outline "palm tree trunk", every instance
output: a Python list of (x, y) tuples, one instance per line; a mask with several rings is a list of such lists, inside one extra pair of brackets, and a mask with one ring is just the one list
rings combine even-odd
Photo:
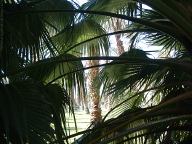
[[(100, 101), (99, 91), (96, 87), (94, 83), (94, 81), (99, 72), (99, 68), (97, 66), (96, 68), (92, 68), (90, 71), (89, 76), (89, 94), (91, 98), (92, 104), (91, 118), (91, 122), (94, 124), (96, 124), (100, 122), (102, 118), (101, 114)], [(91, 66), (96, 65), (100, 64), (99, 63), (99, 61), (95, 61), (97, 60), (93, 61), (90, 61), (89, 65)]]
[(123, 43), (120, 38), (121, 37), (118, 33), (118, 35), (115, 35), (117, 48), (118, 55), (120, 55), (125, 52), (124, 48)]
[[(115, 35), (116, 44), (116, 48), (118, 56), (124, 53), (125, 51), (123, 44), (123, 41), (121, 39), (121, 34), (116, 34), (118, 35)], [(119, 31), (123, 29), (123, 21), (119, 19), (115, 18), (113, 18), (111, 19), (112, 25), (113, 32), (114, 31)], [(107, 99), (108, 103), (108, 110), (110, 110), (112, 105), (112, 100), (113, 102), (111, 95), (108, 95), (108, 101)]]
[[(125, 52), (124, 48), (123, 43), (121, 40), (121, 34), (116, 34), (118, 35), (115, 35), (116, 42), (117, 50), (118, 55), (120, 55)], [(123, 26), (122, 25), (122, 20), (113, 18), (112, 21), (112, 25), (113, 31), (123, 30), (122, 29)]]

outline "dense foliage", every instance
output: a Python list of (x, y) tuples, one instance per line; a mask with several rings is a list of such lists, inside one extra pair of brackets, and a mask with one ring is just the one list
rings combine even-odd
[[(68, 143), (68, 138), (83, 134), (75, 143), (89, 144), (100, 143), (137, 143), (142, 144), (165, 143), (170, 144), (175, 143), (182, 144), (192, 142), (192, 112), (191, 108), (192, 98), (192, 61), (191, 57), (192, 49), (192, 4), (191, 0), (99, 0), (91, 0), (81, 6), (72, 1), (58, 0), (5, 0), (1, 2), (0, 40), (1, 44), (0, 51), (0, 139), (1, 143), (30, 143), (34, 144), (57, 143)], [(85, 131), (69, 136), (67, 135), (65, 114), (67, 110), (74, 110), (70, 98), (74, 91), (83, 97), (86, 95), (86, 91), (84, 73), (85, 68), (81, 62), (85, 60), (112, 60), (108, 63), (104, 64), (99, 74), (95, 80), (96, 87), (103, 91), (103, 96), (112, 95), (116, 104), (108, 113), (101, 122)], [(131, 41), (127, 51), (118, 57), (108, 56), (109, 48), (108, 35), (123, 34)], [(110, 22), (111, 18), (115, 18), (125, 20), (126, 26), (123, 30), (107, 33), (103, 27), (110, 26)], [(159, 46), (159, 53), (163, 56), (160, 58), (153, 58), (149, 57), (148, 48), (139, 49), (138, 42), (143, 40), (150, 45)]]

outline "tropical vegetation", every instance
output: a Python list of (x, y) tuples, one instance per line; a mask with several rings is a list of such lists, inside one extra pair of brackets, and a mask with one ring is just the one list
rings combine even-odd
[[(83, 144), (129, 143), (150, 144), (156, 143), (169, 144), (186, 144), (192, 142), (192, 60), (191, 56), (192, 48), (192, 0), (95, 0), (91, 0), (81, 6), (74, 1), (58, 0), (1, 0), (0, 27), (0, 142), (16, 144), (25, 143), (35, 144), (56, 143), (60, 144), (69, 143), (69, 139), (81, 135), (74, 143)], [(69, 110), (75, 118), (73, 97), (77, 95), (85, 102), (88, 95), (92, 96), (94, 108), (92, 125), (86, 130), (69, 135), (66, 123), (66, 114)], [(116, 35), (117, 42), (121, 42), (120, 37), (122, 36), (129, 40), (129, 45), (125, 45), (126, 49), (119, 52), (120, 56), (110, 56), (110, 42), (108, 38), (112, 35)], [(104, 97), (110, 96), (115, 103), (102, 119), (100, 113), (100, 94)], [(140, 48), (139, 41), (143, 41), (149, 45), (159, 47), (158, 58), (150, 58), (151, 50), (147, 47)], [(115, 29), (115, 25), (112, 25), (114, 31), (108, 32), (113, 21), (124, 21), (125, 26)], [(90, 70), (90, 95), (88, 92), (85, 77), (87, 68)], [(83, 61), (89, 61), (89, 66), (84, 66)], [(106, 60), (105, 64), (100, 64), (98, 60)]]

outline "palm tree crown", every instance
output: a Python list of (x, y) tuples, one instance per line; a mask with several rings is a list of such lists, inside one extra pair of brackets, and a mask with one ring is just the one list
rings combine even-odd
[[(191, 106), (192, 87), (191, 83), (192, 75), (192, 61), (191, 57), (192, 47), (192, 2), (189, 0), (138, 0), (127, 1), (125, 0), (100, 0), (102, 1), (95, 0), (89, 1), (81, 6), (77, 6), (74, 2), (59, 0), (55, 1), (51, 0), (6, 0), (1, 1), (0, 28), (1, 33), (0, 62), (0, 137), (1, 143), (37, 143), (41, 144), (48, 143), (68, 143), (68, 139), (79, 134), (85, 134), (75, 142), (84, 144), (93, 143), (150, 143), (185, 143), (190, 142), (192, 138), (191, 131), (192, 127), (191, 122), (192, 115)], [(91, 86), (93, 91), (102, 91), (103, 96), (112, 95), (116, 105), (108, 112), (106, 116), (95, 125), (86, 131), (75, 134), (71, 136), (67, 136), (65, 112), (69, 110), (73, 111), (73, 107), (70, 95), (76, 93), (85, 98), (86, 93), (86, 89), (83, 70), (88, 69), (83, 66), (82, 60), (90, 60), (93, 76), (91, 80)], [(108, 35), (123, 34), (131, 41), (127, 51), (116, 57), (109, 57), (109, 44)], [(139, 49), (138, 44), (139, 40), (144, 40), (151, 45), (160, 47), (160, 52), (165, 56), (157, 59), (148, 57), (150, 49), (145, 48), (146, 51)], [(110, 24), (111, 17), (126, 21), (126, 25), (123, 29), (115, 31), (111, 33), (107, 33), (103, 26)], [(98, 70), (99, 60), (112, 60), (102, 66), (105, 66)], [(94, 102), (98, 104), (98, 97)]]

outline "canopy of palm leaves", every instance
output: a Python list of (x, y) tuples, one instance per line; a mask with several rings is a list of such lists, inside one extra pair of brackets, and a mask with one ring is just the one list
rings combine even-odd
[[(130, 50), (108, 64), (101, 72), (96, 84), (100, 84), (103, 89), (103, 94), (106, 95), (112, 94), (115, 100), (118, 100), (114, 97), (120, 97), (120, 100), (115, 107), (110, 110), (104, 118), (102, 123), (86, 133), (78, 142), (79, 143), (149, 143), (190, 143), (192, 139), (191, 130), (191, 122), (192, 114), (190, 109), (191, 101), (191, 80), (192, 76), (191, 53), (191, 23), (192, 19), (191, 14), (191, 1), (181, 1), (177, 0), (173, 1), (155, 0), (157, 1), (147, 0), (141, 0), (142, 4), (142, 7), (135, 7), (139, 13), (139, 15), (128, 15), (128, 13), (111, 13), (112, 8), (107, 10), (106, 6), (103, 6), (105, 9), (103, 14), (114, 17), (127, 20), (132, 22), (126, 29), (131, 40)], [(164, 55), (164, 58), (158, 59), (152, 59), (147, 56), (148, 54), (144, 51), (137, 49), (137, 43), (142, 38), (151, 45), (160, 46), (161, 51)], [(93, 10), (98, 6), (95, 3)], [(97, 1), (100, 8), (102, 9), (100, 3)], [(129, 1), (133, 3), (138, 1)], [(130, 2), (126, 0), (127, 4)]]
[[(67, 134), (65, 113), (69, 110), (73, 110), (69, 94), (76, 92), (84, 97), (86, 90), (85, 88), (83, 66), (80, 58), (76, 58), (82, 54), (99, 55), (102, 53), (107, 53), (108, 44), (108, 40), (106, 37), (100, 38), (100, 41), (93, 41), (80, 47), (74, 46), (95, 36), (102, 35), (105, 31), (99, 24), (90, 19), (78, 19), (83, 16), (73, 13), (75, 12), (67, 13), (61, 11), (66, 10), (73, 10), (77, 8), (74, 2), (64, 1), (42, 0), (38, 1), (34, 0), (9, 1), (5, 0), (1, 2), (1, 34), (1, 38), (0, 61), (0, 74), (1, 88), (0, 92), (1, 98), (1, 111), (0, 115), (1, 129), (0, 134), (2, 143), (49, 143), (47, 142), (61, 143), (68, 142), (67, 140), (63, 140)], [(73, 34), (69, 36), (69, 33), (75, 33)], [(98, 48), (96, 50), (90, 47)], [(59, 10), (62, 12), (54, 12)]]
[[(191, 131), (192, 127), (191, 122), (192, 115), (191, 106), (192, 86), (191, 82), (192, 76), (192, 61), (191, 57), (192, 33), (192, 2), (189, 0), (127, 0), (121, 0), (117, 2), (116, 0), (97, 0), (89, 1), (77, 10), (74, 4), (71, 2), (59, 0), (58, 1), (48, 0), (24, 0), (18, 1), (10, 0), (4, 0), (1, 4), (1, 27), (0, 70), (0, 139), (2, 143), (62, 143), (67, 142), (68, 138), (78, 135), (79, 133), (72, 136), (66, 136), (65, 115), (68, 106), (70, 110), (70, 99), (68, 95), (74, 89), (78, 90), (79, 86), (84, 88), (84, 79), (83, 66), (81, 60), (98, 60), (103, 59), (113, 60), (104, 67), (101, 72), (96, 81), (99, 86), (103, 87), (103, 95), (111, 94), (115, 97), (123, 97), (111, 111), (104, 117), (103, 122), (88, 130), (80, 133), (84, 135), (76, 142), (81, 144), (92, 143), (184, 143), (190, 142), (192, 138)], [(119, 57), (97, 57), (108, 53), (108, 40), (106, 36), (115, 34), (117, 33), (126, 33), (131, 40), (129, 51), (124, 53)], [(148, 57), (148, 53), (138, 49), (138, 42), (141, 38), (153, 45), (161, 46), (163, 52), (167, 54), (167, 57), (159, 59), (152, 59)], [(121, 31), (107, 34), (100, 24), (106, 24), (110, 17), (114, 17), (128, 21), (125, 29)], [(96, 57), (77, 58), (77, 56), (89, 54)], [(95, 53), (93, 48), (97, 48), (98, 53)]]

